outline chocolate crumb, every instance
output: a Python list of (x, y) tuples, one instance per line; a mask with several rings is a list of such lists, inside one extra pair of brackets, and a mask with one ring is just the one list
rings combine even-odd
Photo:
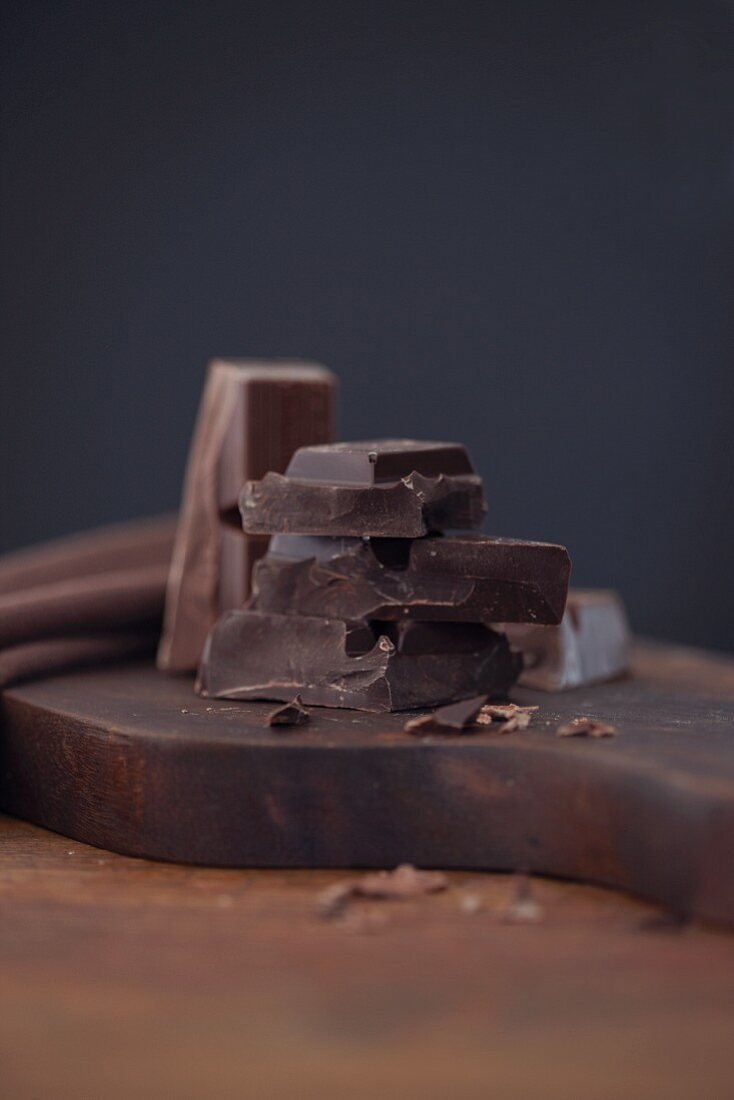
[(587, 737), (598, 738), (614, 736), (617, 732), (615, 727), (595, 719), (587, 717), (579, 717), (559, 726), (556, 731), (558, 737)]
[(294, 699), (289, 703), (275, 709), (267, 715), (266, 722), (268, 726), (287, 726), (302, 725), (310, 720), (310, 716), (308, 711), (302, 704), (300, 695), (296, 695)]
[(684, 914), (672, 911), (664, 911), (642, 919), (637, 926), (640, 931), (649, 932), (675, 933), (683, 931), (690, 922), (688, 917)]
[(479, 912), (483, 909), (483, 901), (481, 895), (474, 893), (464, 893), (459, 900), (459, 907), (462, 913), (469, 915), (473, 915)]
[(531, 719), (531, 714), (525, 712), (523, 713), (517, 713), (500, 726), (499, 732), (505, 734), (524, 729), (529, 726)]
[(331, 918), (342, 912), (350, 899), (354, 894), (354, 884), (348, 881), (344, 881), (331, 884), (318, 895), (317, 903), (319, 911), (324, 918)]
[(533, 894), (530, 878), (524, 874), (517, 874), (515, 877), (514, 896), (500, 914), (500, 920), (504, 923), (541, 923), (544, 918), (544, 910)]
[(487, 696), (482, 695), (445, 706), (437, 709), (431, 714), (412, 719), (406, 722), (404, 728), (407, 732), (417, 735), (434, 732), (446, 732), (461, 733), (475, 725), (478, 715), (486, 702)]
[(355, 893), (360, 896), (387, 899), (404, 899), (446, 890), (449, 884), (447, 876), (441, 872), (420, 870), (409, 864), (402, 864), (392, 871), (381, 871), (365, 875), (355, 883)]
[(367, 874), (358, 879), (336, 882), (321, 892), (318, 897), (318, 909), (323, 917), (330, 918), (343, 912), (351, 899), (359, 897), (386, 900), (403, 900), (445, 890), (449, 884), (447, 876), (441, 872), (420, 870), (409, 864), (402, 864), (392, 871), (381, 871)]
[(517, 704), (512, 703), (508, 704), (488, 704), (483, 706), (477, 718), (477, 722), (482, 725), (489, 725), (500, 720), (503, 724), (499, 727), (498, 732), (505, 734), (528, 728), (534, 713), (538, 710), (538, 706), (521, 706)]

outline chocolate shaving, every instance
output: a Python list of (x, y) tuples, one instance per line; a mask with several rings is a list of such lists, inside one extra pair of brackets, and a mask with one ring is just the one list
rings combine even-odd
[(321, 891), (317, 899), (319, 911), (324, 918), (334, 917), (343, 911), (349, 901), (356, 893), (354, 883), (347, 881), (335, 883)]
[(300, 695), (296, 695), (292, 701), (274, 710), (267, 715), (266, 722), (268, 726), (292, 726), (306, 724), (310, 719), (310, 715), (308, 711), (302, 704)]
[(392, 871), (380, 871), (366, 875), (355, 883), (357, 896), (388, 899), (404, 899), (442, 891), (448, 888), (449, 882), (447, 877), (443, 872), (420, 870), (410, 864), (402, 864)]
[(502, 721), (502, 725), (498, 728), (499, 733), (506, 734), (527, 728), (534, 714), (538, 710), (538, 706), (522, 706), (512, 703), (507, 704), (488, 704), (483, 707), (477, 717), (477, 722), (481, 725), (489, 725), (496, 721)]
[(539, 709), (538, 706), (522, 706), (514, 703), (502, 704), (496, 704), (490, 703), (483, 706), (478, 717), (479, 724), (489, 724), (494, 720), (500, 720), (505, 721), (511, 719), (517, 715), (526, 713), (530, 715)]
[(420, 735), (433, 732), (446, 732), (461, 733), (475, 725), (479, 713), (486, 702), (487, 696), (483, 695), (455, 703), (439, 708), (431, 714), (411, 719), (404, 726), (405, 731), (415, 735)]
[(499, 733), (506, 734), (525, 729), (529, 726), (531, 719), (531, 714), (527, 712), (518, 712), (506, 721), (500, 726)]
[(560, 737), (585, 737), (600, 738), (614, 736), (616, 732), (616, 727), (589, 717), (579, 717), (557, 727), (556, 734)]
[(409, 864), (402, 864), (392, 871), (383, 871), (367, 874), (357, 880), (334, 883), (321, 892), (318, 899), (318, 906), (322, 915), (327, 918), (335, 916), (344, 910), (351, 899), (360, 897), (387, 900), (404, 900), (446, 890), (449, 884), (447, 876), (441, 872), (420, 870)]

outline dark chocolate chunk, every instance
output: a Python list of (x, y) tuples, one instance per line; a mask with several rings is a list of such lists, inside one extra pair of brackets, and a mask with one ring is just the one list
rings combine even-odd
[(247, 610), (226, 612), (216, 624), (205, 644), (197, 687), (200, 694), (216, 698), (289, 700), (298, 692), (304, 704), (378, 711), (413, 709), (478, 695), (505, 695), (519, 673), (521, 659), (511, 651), (504, 636), (490, 631), (485, 645), (473, 653), (401, 654), (387, 636), (375, 637), (365, 624), (295, 615), (279, 615)]
[(607, 590), (587, 591), (571, 589), (569, 593), (566, 610), (560, 626), (518, 625), (508, 623), (506, 629), (512, 645), (524, 653), (524, 668), (519, 682), (529, 687), (550, 692), (606, 681), (622, 675), (629, 667), (631, 643), (629, 627), (623, 603), (617, 594)]
[[(261, 610), (352, 619), (398, 620), (403, 619), (483, 623), (504, 622), (558, 623), (563, 615), (571, 563), (564, 546), (475, 535), (451, 537), (431, 537), (414, 540), (336, 540), (276, 537), (268, 555), (256, 564), (253, 575), (253, 605)], [(385, 565), (384, 561), (405, 562), (403, 569)], [(297, 555), (300, 560), (291, 560), (288, 555)]]
[(277, 708), (268, 714), (266, 721), (269, 726), (291, 726), (304, 724), (310, 720), (310, 716), (307, 710), (302, 704), (300, 695), (296, 695), (290, 702)]
[(188, 460), (183, 496), (167, 587), (164, 629), (158, 654), (158, 667), (172, 671), (195, 670), (207, 634), (221, 610), (241, 605), (248, 594), (252, 564), (266, 551), (268, 539), (243, 534), (238, 508), (238, 496), (244, 481), (285, 469), (295, 450), (305, 444), (329, 442), (333, 435), (336, 389), (335, 375), (321, 366), (303, 363), (232, 361), (214, 361), (210, 365)]
[(475, 724), (480, 711), (487, 701), (487, 695), (480, 696), (461, 701), (439, 708), (431, 714), (409, 720), (404, 727), (407, 732), (419, 735), (435, 732), (462, 732)]
[(486, 512), (481, 479), (474, 473), (464, 448), (458, 445), (409, 441), (378, 440), (299, 449), (284, 476), (269, 472), (263, 479), (247, 481), (240, 498), (243, 529), (250, 534), (281, 534), (414, 538), (433, 531), (479, 527)]
[(393, 483), (415, 472), (427, 477), (472, 475), (474, 471), (464, 447), (459, 444), (403, 440), (382, 439), (371, 441), (343, 442), (322, 446), (306, 446), (299, 449), (289, 463), (287, 474), (290, 478), (334, 484), (350, 484), (366, 487), (383, 483)]

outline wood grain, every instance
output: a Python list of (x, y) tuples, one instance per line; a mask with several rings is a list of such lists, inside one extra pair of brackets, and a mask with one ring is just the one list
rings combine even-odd
[(361, 901), (336, 920), (324, 921), (315, 912), (318, 893), (342, 875), (323, 871), (257, 871), (199, 868), (126, 858), (79, 844), (15, 820), (0, 816), (0, 1094), (13, 1100), (126, 1100), (137, 1095), (149, 1100), (233, 1100), (288, 1097), (427, 1100), (534, 1100), (620, 1100), (724, 1100), (731, 1095), (731, 1036), (734, 1019), (734, 937), (698, 927), (666, 932), (649, 929), (652, 907), (601, 889), (546, 880), (532, 882), (545, 919), (534, 925), (506, 925), (499, 918), (514, 888), (508, 875), (454, 872), (446, 893), (404, 902)]

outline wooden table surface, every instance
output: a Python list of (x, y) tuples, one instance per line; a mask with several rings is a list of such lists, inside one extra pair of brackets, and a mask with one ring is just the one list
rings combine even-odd
[[(317, 906), (320, 890), (347, 875), (326, 871), (242, 871), (178, 866), (116, 856), (0, 815), (0, 1096), (16, 1100), (152, 1098), (386, 1097), (490, 1097), (494, 1100), (645, 1098), (722, 1100), (731, 1096), (734, 1054), (734, 935), (713, 928), (660, 926), (653, 906), (598, 888), (534, 878), (532, 887), (543, 918), (533, 923), (505, 923), (501, 916), (516, 887), (511, 875), (454, 872), (445, 893), (403, 901), (355, 901), (336, 918), (324, 919)], [(680, 672), (701, 688), (734, 691), (731, 663), (681, 655)], [(643, 652), (647, 675), (656, 676), (655, 651)]]

